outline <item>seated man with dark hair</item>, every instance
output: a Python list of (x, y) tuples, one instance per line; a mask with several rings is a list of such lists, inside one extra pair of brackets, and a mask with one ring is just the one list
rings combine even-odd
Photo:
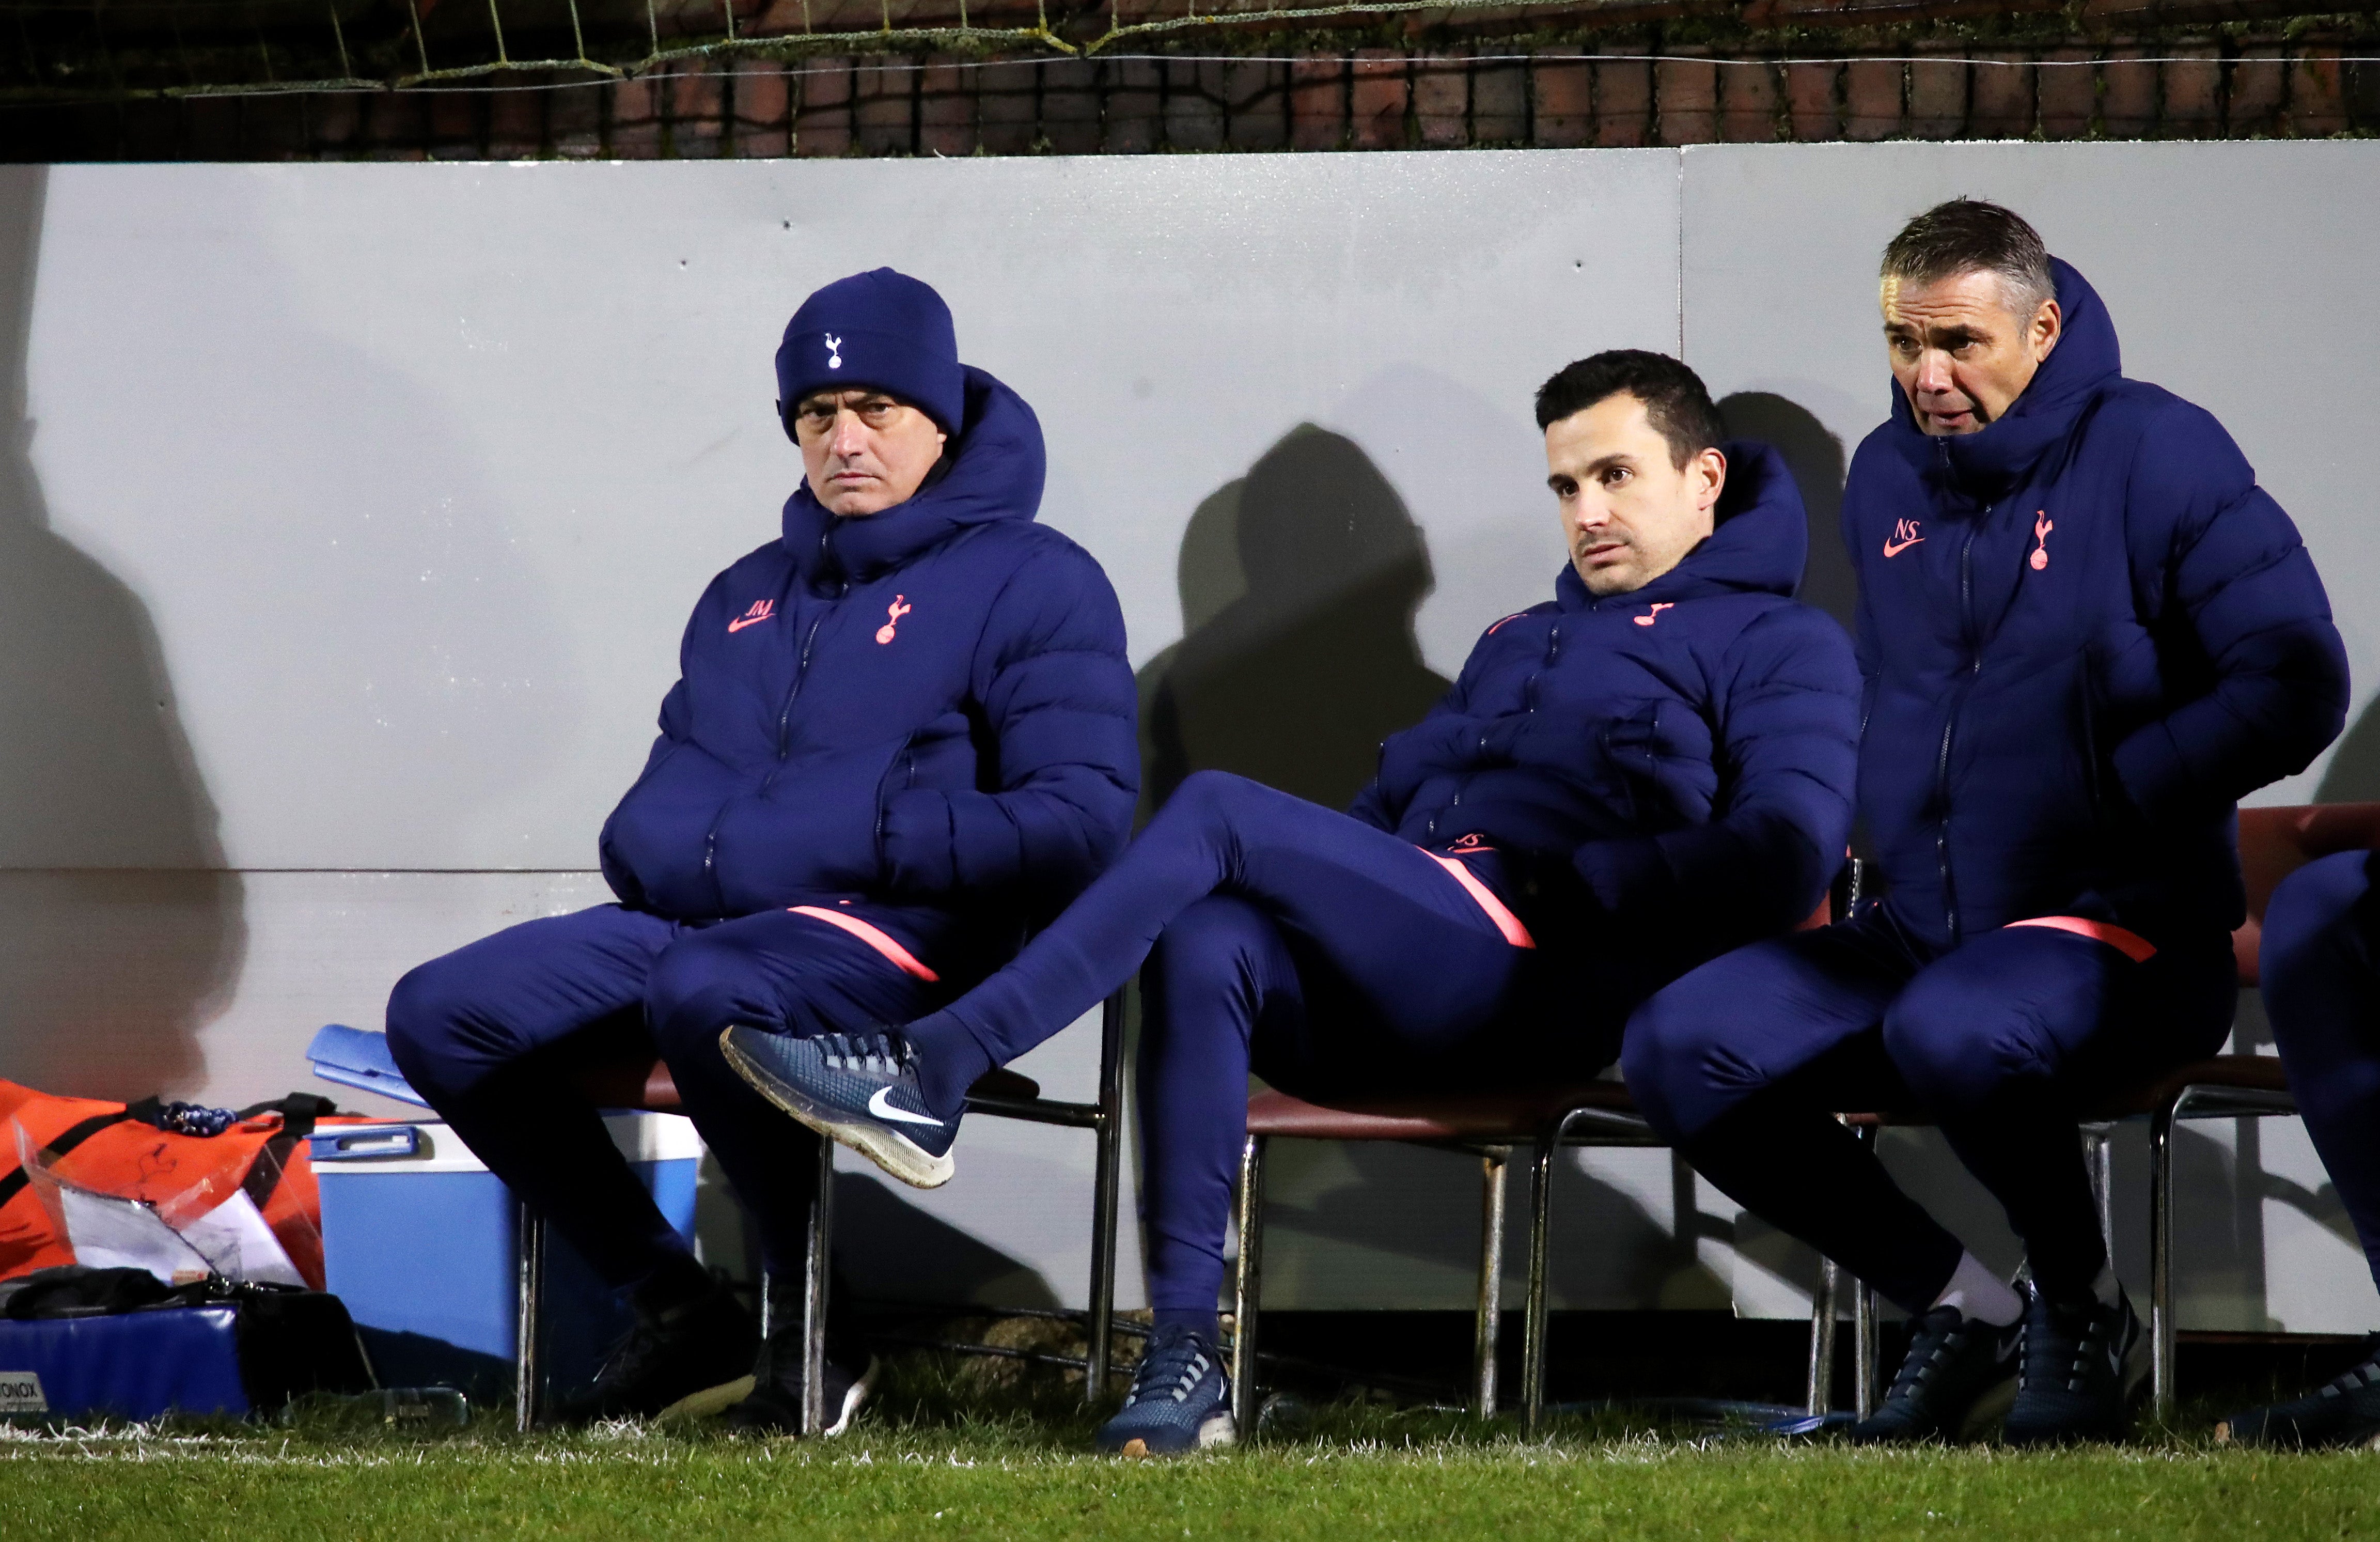
[(1383, 745), (1378, 776), (1345, 816), (1220, 771), (1192, 774), (1123, 857), (1007, 966), (942, 1010), (867, 1038), (799, 1038), (748, 1026), (729, 1030), (728, 1059), (773, 1102), (915, 1182), (939, 1182), (967, 1085), (1067, 1025), (1147, 965), (1139, 1083), (1148, 1271), (1157, 1327), (1124, 1409), (1099, 1432), (1102, 1448), (1139, 1455), (1186, 1451), (1233, 1439), (1216, 1315), (1249, 1070), (1305, 1097), (1540, 1085), (1590, 1077), (1612, 1060), (1628, 1010), (1658, 985), (1729, 947), (1784, 929), (1810, 913), (1842, 858), (1856, 732), (1854, 664), (1840, 628), (1791, 599), (1804, 566), (1806, 515), (1782, 458), (1760, 444), (1718, 445), (1718, 418), (1700, 380), (1673, 358), (1616, 351), (1574, 363), (1546, 382), (1536, 406), (1570, 557), (1552, 599), (1488, 627), (1448, 696), (1419, 723)]
[[(2246, 913), (2233, 821), (2238, 798), (2307, 764), (2341, 726), (2346, 663), (2319, 577), (2291, 523), (2209, 413), (2122, 374), (2113, 322), (2096, 292), (2011, 211), (1961, 199), (1919, 214), (1884, 251), (1882, 334), (1895, 380), (1890, 419), (1864, 441), (1850, 467), (1841, 523), (1861, 581), (1857, 637), (1865, 686), (1859, 774), (1860, 820), (1888, 892), (1838, 926), (1756, 944), (1692, 973), (1648, 1002), (1628, 1025), (1624, 1071), (1645, 1116), (1713, 1183), (1767, 1221), (1810, 1244), (1911, 1315), (1912, 1346), (1883, 1405), (1852, 1433), (1864, 1441), (1958, 1438), (2002, 1413), (2010, 1444), (2120, 1437), (2146, 1360), (2141, 1327), (2110, 1266), (2075, 1126), (2089, 1103), (2213, 1051), (2229, 1032), (2238, 990), (2230, 935)], [(2029, 1278), (2021, 1295), (1907, 1196), (1835, 1113), (1877, 1108), (1928, 1113), (2025, 1244)]]
[[(576, 1074), (608, 1056), (661, 1054), (696, 1125), (757, 1224), (772, 1271), (800, 1280), (819, 1149), (727, 1069), (720, 1038), (731, 1023), (820, 1035), (919, 1014), (1009, 956), (1029, 919), (1056, 913), (1124, 843), (1137, 790), (1134, 694), (1118, 601), (1096, 560), (1036, 518), (1045, 474), (1042, 432), (1030, 407), (990, 373), (960, 363), (951, 312), (931, 287), (887, 268), (821, 287), (794, 314), (776, 356), (780, 422), (801, 454), (805, 481), (783, 504), (781, 534), (716, 576), (692, 613), (648, 762), (601, 831), (601, 868), (620, 903), (521, 923), (418, 967), (398, 982), (387, 1008), (388, 1046), (407, 1077), (480, 1158), (635, 1304), (636, 1326), (574, 1416), (650, 1415), (751, 1375), (756, 1388), (730, 1416), (757, 1428), (795, 1427), (803, 1402), (801, 1314), (759, 1346), (748, 1313), (694, 1260), (612, 1143)], [(840, 1433), (868, 1391), (864, 1366), (832, 1354), (823, 1393), (831, 1433)]]

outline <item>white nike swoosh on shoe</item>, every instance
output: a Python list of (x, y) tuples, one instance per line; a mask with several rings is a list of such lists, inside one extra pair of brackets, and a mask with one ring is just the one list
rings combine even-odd
[(890, 1087), (878, 1088), (871, 1097), (867, 1106), (869, 1112), (880, 1118), (899, 1122), (941, 1127), (944, 1122), (913, 1113), (892, 1105), (889, 1100)]

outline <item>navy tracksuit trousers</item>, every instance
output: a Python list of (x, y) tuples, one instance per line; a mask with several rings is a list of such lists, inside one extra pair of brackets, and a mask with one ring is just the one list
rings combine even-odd
[[(861, 936), (812, 916), (773, 910), (715, 924), (690, 925), (613, 905), (507, 928), (410, 971), (395, 989), (386, 1013), (390, 1049), (401, 1070), (487, 1166), (554, 1226), (616, 1287), (637, 1283), (686, 1250), (608, 1137), (597, 1110), (573, 1082), (579, 1067), (631, 1052), (658, 1053), (668, 1064), (687, 1112), (759, 1227), (771, 1269), (798, 1272), (805, 1252), (808, 1200), (816, 1182), (817, 1139), (755, 1093), (724, 1062), (718, 1040), (725, 1026), (741, 1023), (802, 1036), (879, 1027), (926, 1013), (949, 992), (905, 970)], [(889, 937), (916, 963), (918, 943), (895, 930), (898, 922), (861, 905), (842, 910)]]
[(2359, 851), (2330, 856), (2310, 864), (2282, 881), (2267, 906), (2262, 932), (2260, 974), (2274, 1036), (2307, 1128), (2363, 1245), (2376, 1282), (2380, 1282), (2380, 960), (2374, 960), (2380, 935), (2380, 854)]
[[(1212, 1313), (1218, 1299), (1251, 1069), (1280, 1088), (1307, 1097), (1587, 1076), (1610, 1060), (1629, 1002), (1584, 984), (1555, 995), (1560, 983), (1592, 977), (1572, 948), (1521, 946), (1479, 897), (1435, 855), (1350, 817), (1225, 772), (1191, 775), (1120, 859), (1008, 965), (910, 1033), (922, 1045), (963, 1030), (994, 1061), (1007, 1061), (1059, 1030), (1122, 985), (1145, 961), (1138, 1094), (1144, 1159), (1142, 1194), (1151, 1303), (1159, 1311)], [(1529, 908), (1513, 900), (1500, 852), (1456, 846), (1445, 849), (1507, 913)]]
[(1760, 1217), (1810, 1244), (1912, 1315), (1926, 1310), (1955, 1271), (1963, 1245), (1895, 1185), (1876, 1154), (1832, 1117), (1842, 1111), (1911, 1110), (1934, 1117), (1963, 1163), (2002, 1204), (2044, 1291), (2069, 1298), (2087, 1292), (2106, 1260), (2105, 1244), (2075, 1130), (2078, 1111), (2095, 1098), (2215, 1051), (2228, 1034), (2236, 1002), (2236, 971), (2228, 934), (2158, 939), (2155, 954), (2138, 962), (2109, 941), (2037, 925), (2008, 926), (1937, 954), (1914, 943), (1877, 904), (1845, 923), (1755, 944), (1703, 965), (1655, 995), (1630, 1019), (1622, 1062), (1627, 1082), (1650, 1123), (1718, 1186)]

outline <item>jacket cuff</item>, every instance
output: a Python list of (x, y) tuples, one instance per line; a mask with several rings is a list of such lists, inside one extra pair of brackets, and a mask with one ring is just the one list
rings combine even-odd
[(2190, 798), (2195, 781), (2166, 722), (2155, 721), (2136, 731), (2115, 748), (2111, 759), (2122, 794), (2129, 799), (2133, 810), (2153, 821), (2160, 821), (2182, 810)]
[(929, 789), (908, 789), (895, 795), (885, 805), (881, 843), (884, 869), (895, 892), (917, 894), (941, 894), (956, 888), (955, 844), (950, 801), (943, 794)]
[(1584, 844), (1573, 851), (1572, 866), (1604, 911), (1613, 915), (1643, 913), (1658, 893), (1670, 886), (1671, 875), (1665, 853), (1652, 837), (1634, 836), (1606, 839)]

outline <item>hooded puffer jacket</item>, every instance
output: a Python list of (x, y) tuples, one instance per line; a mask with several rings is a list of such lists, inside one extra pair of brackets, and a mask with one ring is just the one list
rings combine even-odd
[(1597, 598), (1566, 565), (1554, 600), (1498, 622), (1479, 639), (1454, 686), (1421, 722), (1384, 743), (1378, 777), (1355, 804), (1355, 816), (1418, 844), (1438, 847), (1474, 835), (1519, 858), (1524, 889), (1583, 906), (1597, 933), (1647, 939), (1659, 951), (1704, 957), (1787, 928), (1811, 912), (1841, 863), (1850, 823), (1858, 683), (1849, 641), (1835, 622), (1792, 600), (1807, 554), (1806, 512), (1788, 467), (1768, 445), (1742, 442), (1722, 446), (1730, 467), (1714, 532), (1670, 572), (1635, 592)]
[(965, 421), (944, 472), (907, 502), (873, 516), (835, 517), (802, 486), (784, 505), (782, 536), (717, 576), (694, 610), (648, 765), (603, 827), (603, 873), (624, 904), (684, 919), (732, 917), (771, 907), (866, 899), (903, 909), (923, 941), (966, 929), (1013, 941), (1022, 921), (1058, 909), (1105, 866), (1127, 837), (1137, 785), (1135, 691), (1119, 604), (1099, 565), (1066, 538), (1034, 522), (1044, 481), (1044, 441), (1030, 407), (988, 373), (968, 370)]
[(2122, 378), (2117, 336), (2103, 302), (2075, 269), (2054, 262), (2063, 335), (2025, 390), (2000, 419), (1968, 436), (1925, 436), (1896, 385), (1890, 419), (1864, 441), (1850, 469), (1841, 525), (1860, 581), (1858, 648), (1865, 688), (1858, 809), (1888, 887), (1888, 912), (1912, 937), (1937, 951), (2016, 920), (2062, 914), (2114, 923), (2154, 940), (2179, 933), (2217, 941), (2245, 917), (2235, 828), (2236, 799), (2307, 764), (2341, 729), (2348, 667), (2318, 575), (2293, 526), (2213, 416), (2155, 386)]

